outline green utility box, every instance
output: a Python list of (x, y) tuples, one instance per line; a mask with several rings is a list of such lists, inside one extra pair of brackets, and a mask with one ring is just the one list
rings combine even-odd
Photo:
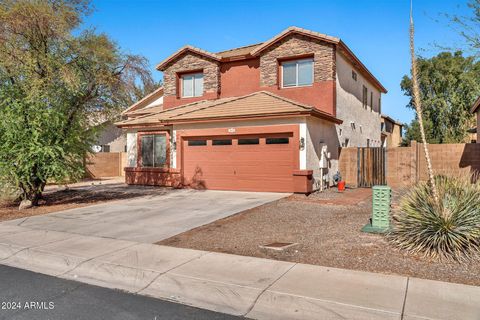
[(362, 228), (362, 232), (377, 233), (384, 233), (388, 231), (390, 227), (390, 217), (391, 195), (391, 188), (387, 186), (373, 186), (372, 191), (373, 192), (372, 199), (372, 217), (369, 223)]

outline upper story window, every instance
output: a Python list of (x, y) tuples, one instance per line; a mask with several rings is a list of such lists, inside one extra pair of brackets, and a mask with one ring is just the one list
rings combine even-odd
[(368, 90), (366, 86), (363, 86), (362, 102), (363, 108), (367, 109), (368, 99)]
[(372, 112), (373, 110), (373, 91), (371, 91), (370, 94), (370, 108)]
[(313, 57), (308, 59), (304, 59), (284, 62), (281, 64), (282, 70), (282, 87), (295, 87), (312, 85), (313, 81)]
[(203, 95), (203, 73), (196, 73), (194, 74), (186, 74), (181, 76), (182, 96), (182, 98), (193, 97), (198, 97)]

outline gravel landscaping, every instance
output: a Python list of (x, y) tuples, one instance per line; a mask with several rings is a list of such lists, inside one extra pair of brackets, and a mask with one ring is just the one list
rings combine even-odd
[[(301, 195), (295, 195), (238, 214), (186, 232), (160, 242), (158, 244), (180, 247), (258, 257), (334, 267), (409, 276), (428, 279), (476, 285), (480, 285), (480, 263), (477, 261), (459, 264), (454, 262), (435, 262), (419, 256), (409, 255), (392, 248), (382, 235), (362, 233), (360, 229), (367, 223), (371, 215), (371, 189), (352, 189), (340, 195), (332, 189), (323, 194), (313, 194), (308, 197)], [(297, 243), (282, 251), (266, 248), (261, 246), (276, 243)], [(397, 191), (394, 195), (395, 203), (400, 195)]]
[(6, 199), (0, 199), (0, 221), (11, 220), (19, 218), (41, 215), (59, 211), (88, 206), (105, 202), (139, 197), (151, 194), (155, 194), (162, 192), (162, 188), (134, 186), (129, 186), (120, 182), (102, 184), (102, 182), (85, 182), (76, 184), (72, 187), (58, 186), (48, 186), (45, 192), (40, 206), (22, 210), (18, 209), (20, 202)]

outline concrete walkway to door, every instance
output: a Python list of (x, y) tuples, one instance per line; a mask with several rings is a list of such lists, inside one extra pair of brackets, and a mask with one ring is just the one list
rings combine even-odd
[(57, 231), (73, 234), (109, 238), (147, 243), (154, 243), (191, 229), (257, 206), (277, 200), (288, 195), (279, 193), (240, 192), (226, 191), (208, 191), (163, 189), (159, 188), (158, 193), (151, 193), (147, 196), (128, 200), (122, 200), (44, 215), (18, 219), (4, 222), (0, 225), (14, 225), (36, 230)]

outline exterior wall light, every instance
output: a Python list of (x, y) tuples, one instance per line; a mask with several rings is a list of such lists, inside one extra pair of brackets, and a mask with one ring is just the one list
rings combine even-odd
[(300, 143), (299, 147), (302, 152), (305, 148), (305, 138), (303, 137), (300, 138)]

